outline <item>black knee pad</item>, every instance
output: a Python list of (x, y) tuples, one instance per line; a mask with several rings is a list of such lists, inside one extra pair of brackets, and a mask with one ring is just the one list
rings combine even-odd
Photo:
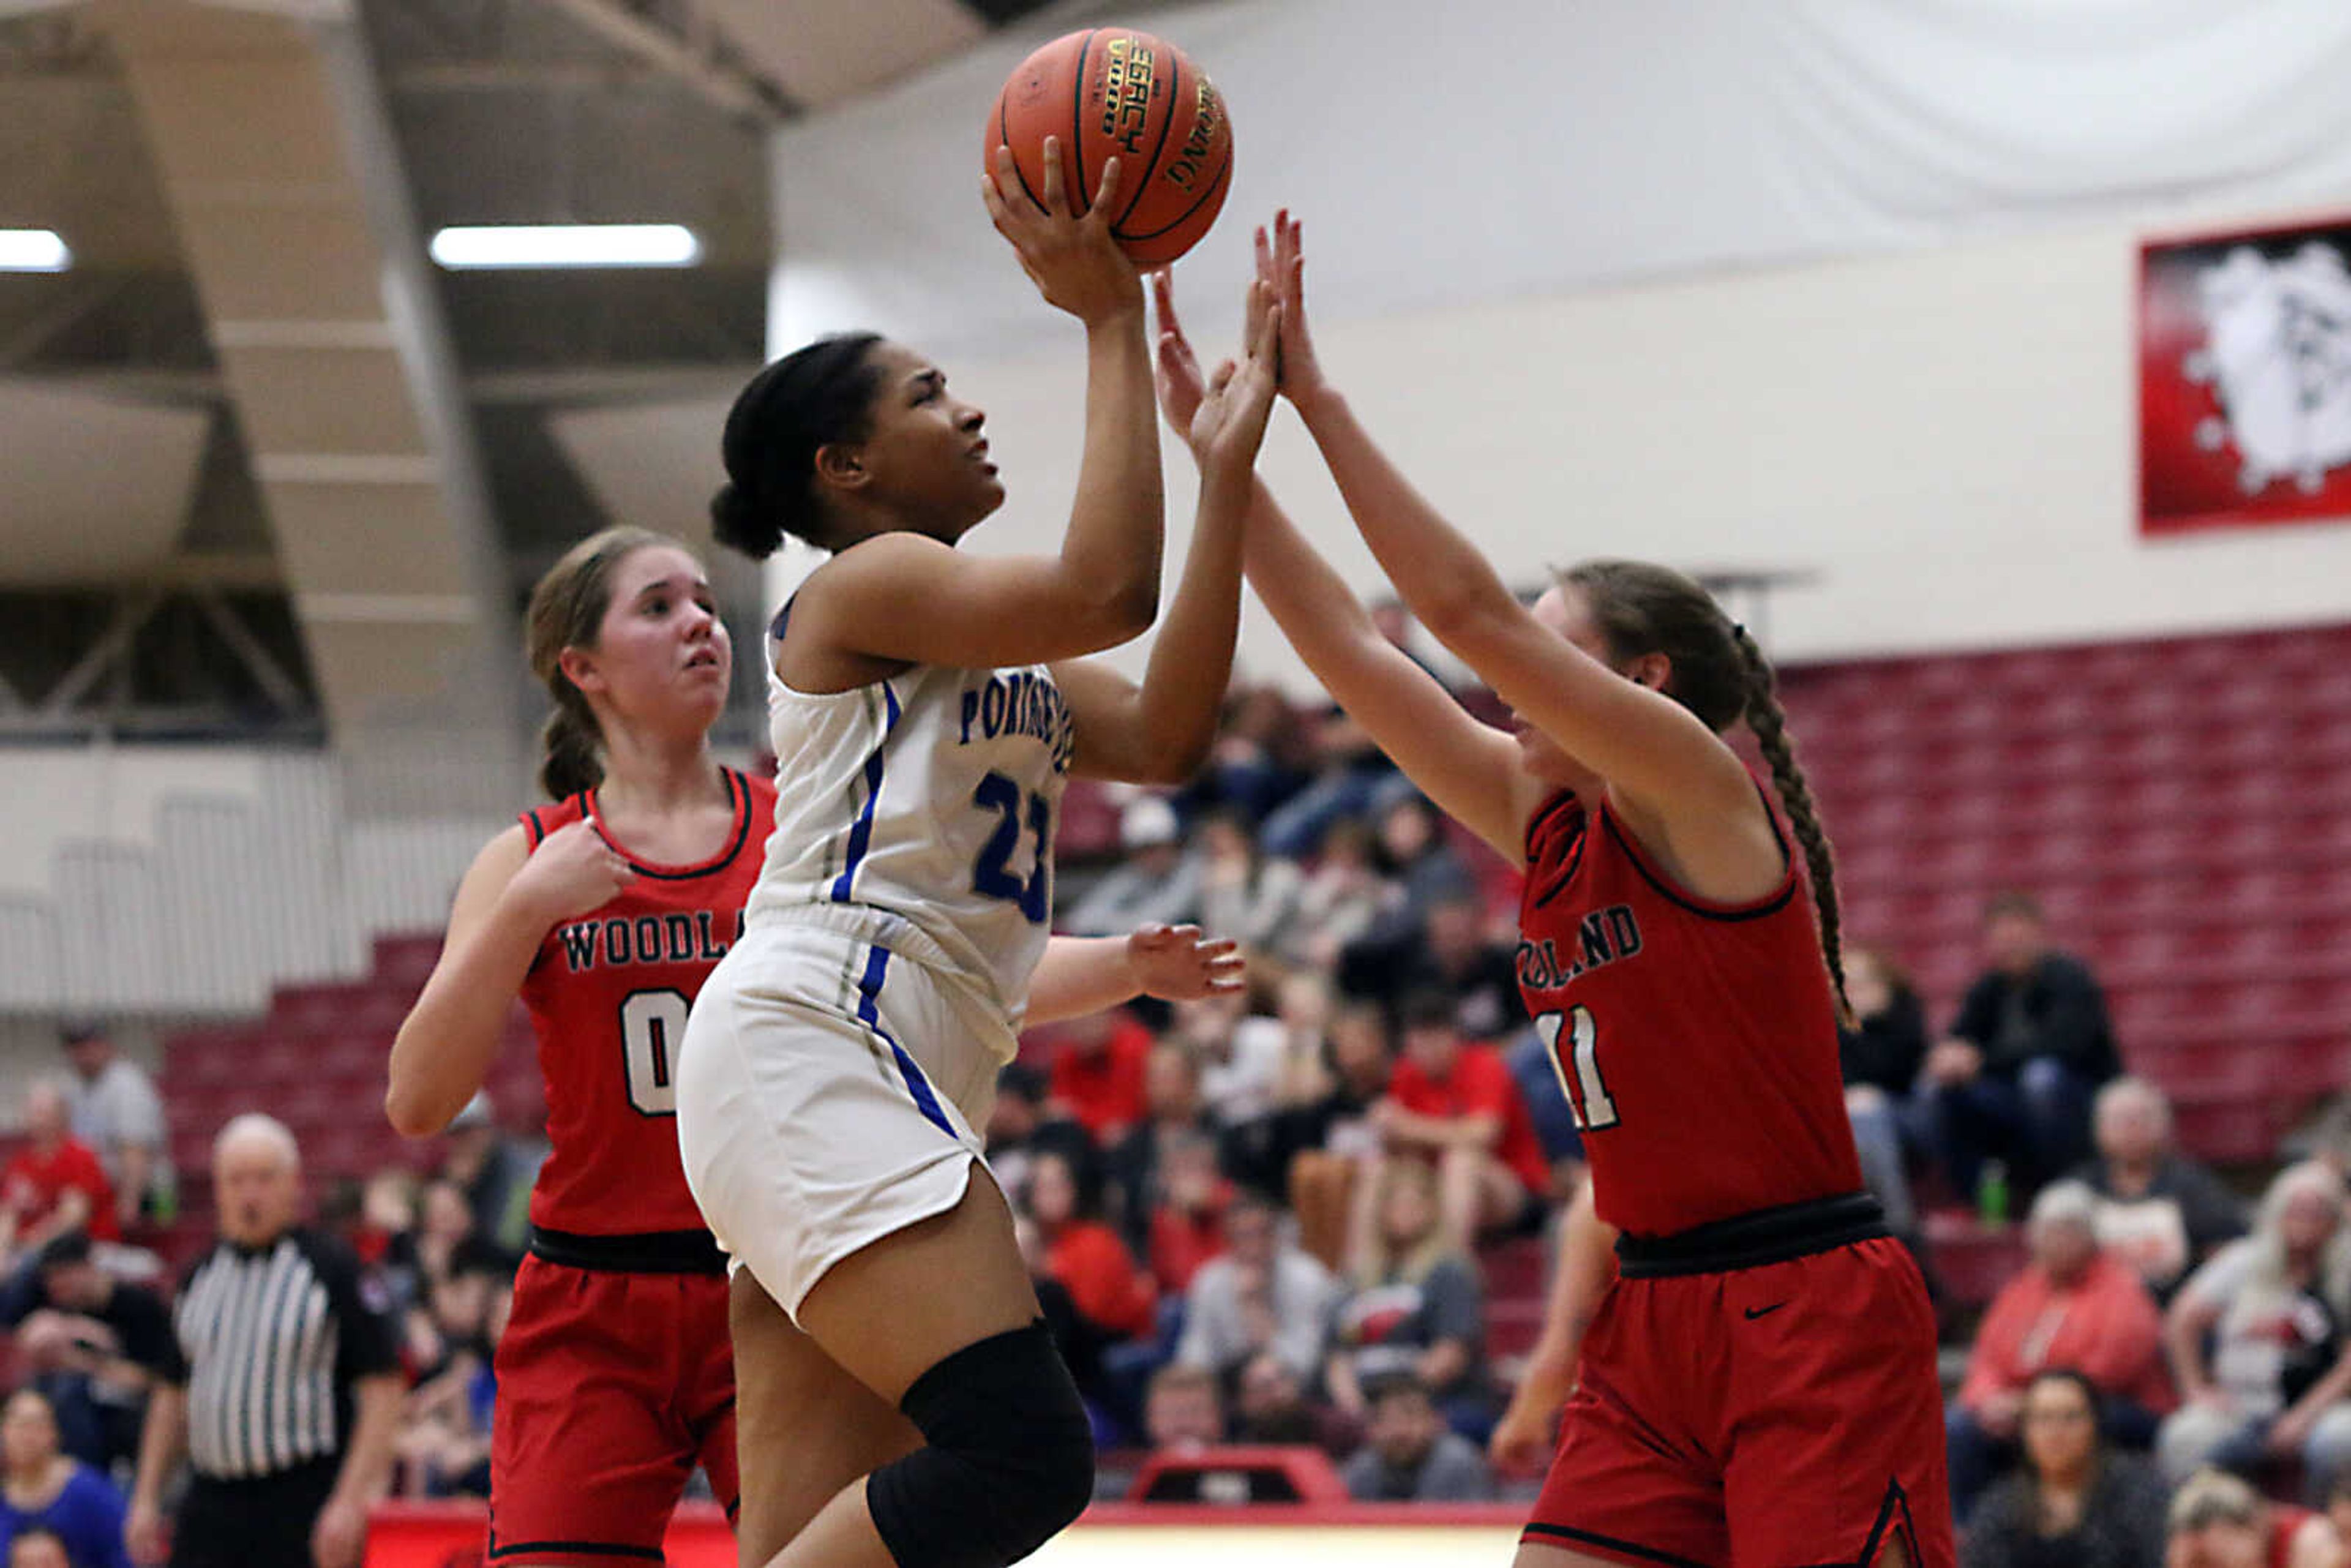
[(928, 1446), (871, 1474), (867, 1486), (868, 1511), (899, 1568), (1000, 1568), (1028, 1555), (1078, 1516), (1091, 1499), (1095, 1467), (1091, 1422), (1073, 1381), (1041, 1321), (968, 1345), (938, 1362), (910, 1386), (899, 1407), (925, 1437)]

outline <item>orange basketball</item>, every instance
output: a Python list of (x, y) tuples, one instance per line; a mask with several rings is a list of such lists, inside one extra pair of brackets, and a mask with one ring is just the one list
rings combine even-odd
[(1063, 142), (1071, 210), (1085, 213), (1109, 158), (1118, 157), (1122, 170), (1113, 231), (1124, 252), (1140, 266), (1164, 266), (1186, 253), (1213, 225), (1229, 187), (1232, 165), (1231, 131), (1223, 100), (1213, 84), (1178, 48), (1149, 34), (1124, 28), (1097, 28), (1067, 34), (1036, 51), (1010, 73), (983, 135), (985, 166), (992, 172), (998, 146), (1010, 146), (1028, 196), (1042, 204), (1045, 138), (1052, 134)]

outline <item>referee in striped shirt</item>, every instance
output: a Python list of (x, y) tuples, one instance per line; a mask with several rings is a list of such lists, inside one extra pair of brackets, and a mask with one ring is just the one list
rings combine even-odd
[(133, 1557), (148, 1565), (163, 1562), (160, 1504), (164, 1485), (184, 1449), (194, 1471), (172, 1535), (171, 1568), (358, 1568), (364, 1549), (368, 1510), (385, 1484), (404, 1390), (389, 1313), (365, 1298), (356, 1261), (338, 1242), (295, 1226), (300, 1194), (299, 1150), (291, 1133), (273, 1117), (248, 1113), (230, 1121), (215, 1140), (213, 1165), (222, 1239), (187, 1273), (173, 1314), (173, 1354), (150, 1400), (127, 1533)]

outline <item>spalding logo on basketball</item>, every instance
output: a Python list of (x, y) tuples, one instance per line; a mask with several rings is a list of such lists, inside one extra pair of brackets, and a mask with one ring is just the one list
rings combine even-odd
[(1140, 266), (1165, 266), (1190, 249), (1212, 226), (1230, 185), (1233, 155), (1230, 124), (1221, 97), (1207, 78), (1176, 47), (1147, 33), (1102, 27), (1065, 35), (1036, 51), (1009, 75), (984, 132), (984, 166), (992, 170), (998, 146), (1011, 147), (1022, 185), (1032, 200), (1042, 199), (1045, 137), (1059, 136), (1073, 162), (1071, 206), (1082, 214), (1099, 185), (1105, 161), (1116, 156), (1122, 171), (1113, 232), (1124, 252)]

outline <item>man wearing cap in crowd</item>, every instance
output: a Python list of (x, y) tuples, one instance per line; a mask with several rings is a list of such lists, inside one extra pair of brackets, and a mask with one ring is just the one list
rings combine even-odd
[(1198, 855), (1185, 852), (1179, 820), (1166, 800), (1144, 794), (1129, 802), (1121, 818), (1121, 848), (1126, 859), (1107, 873), (1062, 915), (1062, 929), (1079, 936), (1122, 936), (1154, 924), (1182, 925), (1197, 919), (1199, 911), (1201, 870)]
[(498, 1247), (509, 1257), (519, 1257), (528, 1246), (530, 1196), (546, 1147), (535, 1157), (500, 1127), (486, 1091), (476, 1091), (444, 1129), (442, 1176), (463, 1189), (474, 1216), (475, 1236)]
[(67, 1093), (73, 1134), (97, 1154), (113, 1186), (120, 1222), (131, 1227), (143, 1216), (168, 1221), (174, 1207), (172, 1175), (167, 1155), (164, 1118), (161, 1099), (147, 1071), (120, 1054), (106, 1028), (94, 1021), (69, 1023), (61, 1031), (61, 1043), (74, 1071)]

